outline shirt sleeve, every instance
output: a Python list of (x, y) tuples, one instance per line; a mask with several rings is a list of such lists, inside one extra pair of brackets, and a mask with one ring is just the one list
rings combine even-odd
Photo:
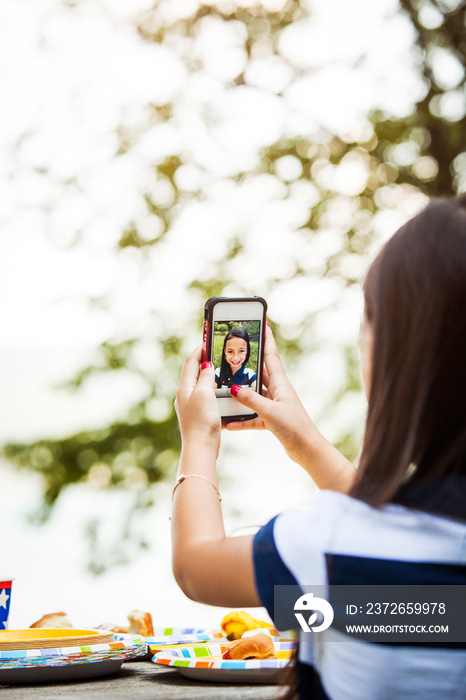
[(253, 545), (253, 558), (256, 586), (257, 591), (263, 605), (273, 620), (274, 615), (274, 586), (281, 585), (298, 585), (297, 581), (282, 559), (277, 548), (274, 537), (274, 526), (278, 516), (276, 516), (258, 531), (254, 538)]

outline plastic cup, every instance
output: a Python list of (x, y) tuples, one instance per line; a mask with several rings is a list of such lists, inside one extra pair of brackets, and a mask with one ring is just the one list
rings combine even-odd
[(0, 629), (8, 629), (8, 621), (10, 609), (11, 597), (11, 592), (13, 579), (5, 577), (0, 577)]

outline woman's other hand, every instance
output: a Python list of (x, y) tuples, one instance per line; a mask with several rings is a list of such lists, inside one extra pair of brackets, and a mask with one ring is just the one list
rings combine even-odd
[(270, 327), (267, 325), (264, 352), (263, 386), (266, 390), (264, 396), (244, 387), (232, 387), (231, 393), (239, 403), (252, 409), (258, 414), (256, 418), (244, 421), (227, 423), (226, 428), (231, 431), (254, 429), (266, 429), (273, 433), (281, 443), (290, 458), (302, 466), (310, 475), (319, 487), (346, 491), (352, 482), (355, 470), (352, 464), (321, 435), (310, 418), (291, 383), (286, 376)]
[(267, 325), (264, 351), (263, 384), (265, 392), (262, 396), (251, 389), (241, 386), (232, 387), (231, 393), (239, 403), (252, 409), (258, 414), (256, 418), (249, 420), (228, 422), (225, 427), (231, 431), (257, 429), (267, 429), (277, 437), (290, 457), (295, 461), (300, 462), (297, 453), (299, 447), (300, 437), (310, 430), (317, 431), (295, 391), (284, 370), (270, 327)]

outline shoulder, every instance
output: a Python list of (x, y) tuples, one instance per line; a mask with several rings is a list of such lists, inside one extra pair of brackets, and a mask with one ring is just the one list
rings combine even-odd
[(321, 583), (325, 581), (324, 560), (323, 556), (328, 543), (328, 534), (332, 529), (327, 525), (332, 519), (332, 510), (338, 509), (338, 500), (334, 501), (332, 497), (326, 498), (332, 492), (319, 492), (311, 508), (286, 512), (278, 515), (261, 528), (254, 538), (254, 556), (256, 570), (268, 568), (272, 572), (279, 572), (283, 566), (289, 572), (294, 582), (304, 583), (310, 571), (313, 579), (308, 578), (307, 582)]
[(313, 507), (303, 510), (291, 511), (278, 515), (261, 528), (254, 537), (253, 548), (253, 556), (256, 586), (260, 598), (272, 617), (275, 591), (275, 586), (294, 586), (304, 584), (322, 584), (326, 582), (325, 552), (327, 541), (325, 534), (327, 530), (324, 520), (329, 514), (329, 508), (325, 506), (326, 496), (324, 492), (318, 492)]
[(250, 376), (254, 376), (257, 374), (251, 368), (245, 367), (243, 369), (244, 374), (245, 374), (250, 377)]
[[(299, 541), (303, 539), (324, 545), (328, 537), (329, 531), (333, 523), (338, 521), (342, 514), (354, 509), (357, 504), (355, 500), (343, 494), (331, 491), (322, 490), (318, 492), (311, 506), (303, 509), (284, 512), (276, 518), (275, 536), (281, 541), (290, 540), (289, 533), (294, 532), (293, 540)], [(318, 524), (318, 531), (312, 531)]]
[(326, 581), (325, 555), (331, 553), (345, 554), (350, 556), (395, 559), (410, 561), (433, 561), (454, 562), (460, 560), (466, 539), (466, 525), (392, 504), (376, 508), (344, 494), (330, 491), (320, 491), (311, 508), (283, 513), (273, 521), (273, 541), (280, 558), (298, 581), (321, 583)]
[(459, 560), (466, 540), (466, 525), (394, 504), (376, 508), (344, 494), (330, 491), (320, 491), (312, 508), (284, 513), (277, 518), (274, 527), (274, 537), (278, 551), (282, 553), (283, 559), (292, 570), (306, 574), (307, 568), (301, 563), (305, 551), (310, 562), (329, 553), (339, 553), (357, 557), (366, 557), (421, 561), (433, 561), (454, 562)]
[(464, 553), (466, 538), (466, 525), (394, 505), (390, 505), (376, 509), (361, 501), (340, 493), (329, 491), (319, 491), (311, 508), (285, 512), (272, 519), (256, 533), (253, 544), (253, 557), (256, 586), (260, 599), (273, 619), (276, 586), (326, 586), (329, 582), (328, 561), (349, 559), (354, 563), (372, 560), (396, 560), (408, 562), (459, 562)]
[(331, 491), (320, 491), (316, 496), (312, 506), (305, 509), (286, 512), (277, 517), (274, 526), (274, 539), (277, 549), (286, 565), (294, 574), (297, 580), (303, 582), (308, 578), (308, 582), (323, 583), (326, 579), (324, 554), (331, 548), (335, 525), (339, 520), (347, 504), (346, 497)]
[(251, 369), (247, 367), (243, 367), (243, 374), (248, 380), (250, 382), (254, 381), (257, 377), (257, 374)]

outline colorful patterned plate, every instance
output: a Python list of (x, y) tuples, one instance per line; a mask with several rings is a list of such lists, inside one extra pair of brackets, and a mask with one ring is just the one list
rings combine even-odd
[(164, 649), (183, 645), (199, 644), (219, 639), (225, 639), (225, 636), (221, 630), (215, 630), (207, 628), (190, 628), (175, 627), (171, 628), (158, 628), (154, 629), (154, 636), (145, 638), (152, 654)]
[(154, 628), (154, 636), (145, 638), (148, 644), (173, 644), (180, 643), (187, 641), (186, 637), (190, 637), (190, 641), (207, 641), (218, 638), (224, 638), (225, 636), (221, 630), (208, 628), (182, 627), (169, 627), (161, 628)]
[(154, 663), (175, 667), (182, 675), (196, 680), (217, 682), (240, 683), (275, 683), (280, 681), (284, 669), (289, 662), (297, 645), (295, 641), (287, 642), (274, 642), (275, 650), (277, 654), (277, 659), (235, 661), (222, 659), (222, 655), (227, 649), (229, 645), (220, 643), (205, 645), (182, 647), (157, 653), (153, 659)]
[(124, 661), (147, 654), (147, 644), (141, 637), (129, 636), (126, 640), (121, 639), (104, 644), (95, 644), (84, 646), (0, 651), (0, 684), (17, 683), (28, 683), (66, 679), (95, 677), (116, 672)]

